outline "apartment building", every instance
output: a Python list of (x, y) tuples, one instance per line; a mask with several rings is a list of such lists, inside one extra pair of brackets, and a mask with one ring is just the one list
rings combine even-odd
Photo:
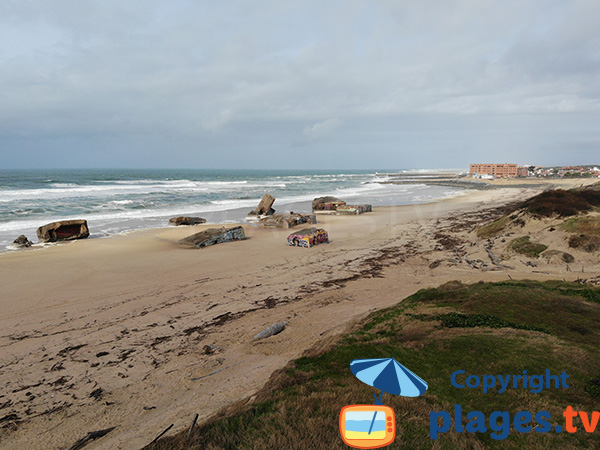
[(476, 178), (480, 178), (483, 176), (487, 177), (491, 176), (495, 178), (503, 178), (516, 177), (519, 175), (518, 166), (517, 164), (470, 164), (470, 172), (469, 170), (470, 177)]

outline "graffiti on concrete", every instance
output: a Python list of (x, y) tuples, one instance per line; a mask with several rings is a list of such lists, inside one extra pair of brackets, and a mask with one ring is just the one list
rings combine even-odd
[(308, 229), (304, 229), (293, 233), (288, 236), (288, 245), (292, 246), (303, 247), (307, 248), (323, 243), (329, 243), (328, 234), (324, 229), (310, 228)]
[(338, 198), (330, 196), (323, 197), (319, 197), (314, 199), (312, 203), (312, 207), (313, 211), (335, 211), (338, 207), (346, 204), (347, 203)]
[(362, 214), (368, 212), (372, 212), (372, 206), (369, 204), (363, 204), (361, 205), (345, 205), (337, 207), (337, 214), (346, 215), (355, 215)]
[(193, 248), (201, 248), (221, 243), (241, 240), (245, 239), (244, 229), (240, 226), (229, 228), (229, 229), (224, 228), (219, 229), (215, 228), (211, 228), (189, 236), (178, 241), (179, 244), (189, 246)]
[(304, 224), (316, 224), (317, 220), (315, 214), (309, 214), (305, 215), (291, 212), (290, 214), (277, 214), (261, 218), (258, 223), (259, 227), (272, 228), (291, 228), (297, 225)]

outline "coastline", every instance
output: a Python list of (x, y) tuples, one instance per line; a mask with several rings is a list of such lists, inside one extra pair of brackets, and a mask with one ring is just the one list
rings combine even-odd
[[(547, 179), (541, 178), (528, 178), (496, 179), (490, 180), (466, 178), (460, 178), (457, 176), (440, 176), (428, 178), (424, 177), (418, 178), (418, 182), (430, 186), (442, 186), (463, 188), (468, 190), (472, 189), (479, 190), (497, 189), (501, 187), (516, 188), (528, 188), (534, 186), (543, 186), (547, 189), (555, 189), (579, 187), (583, 187), (598, 181), (593, 179), (571, 178), (551, 178)], [(382, 184), (390, 184), (401, 185), (414, 184), (415, 180), (402, 180), (402, 176), (396, 179), (379, 182)]]
[[(42, 220), (35, 226), (40, 226), (50, 222), (75, 219), (87, 219), (91, 234), (86, 240), (104, 239), (152, 230), (166, 229), (173, 228), (167, 223), (173, 215), (143, 220), (132, 228), (125, 228), (109, 234), (103, 231), (103, 227), (98, 228), (86, 214)], [(260, 202), (260, 197), (250, 201), (246, 207), (220, 211), (219, 214), (211, 213), (206, 214), (192, 210), (183, 209), (183, 213), (177, 214), (173, 210), (174, 215), (182, 215), (201, 216), (207, 218), (207, 226), (217, 227), (246, 226), (252, 226), (252, 222), (243, 219), (248, 217), (247, 212)], [(423, 204), (446, 200), (463, 194), (469, 190), (460, 186), (449, 186), (461, 189), (448, 192), (425, 193), (425, 198), (433, 194), (433, 199), (425, 199), (415, 194), (413, 199), (406, 199), (396, 206)], [(294, 211), (309, 215), (311, 210), (311, 200), (289, 202), (284, 198), (275, 204), (277, 213)], [(0, 246), (0, 257), (4, 254), (23, 251), (42, 250), (79, 241), (64, 241), (60, 242), (43, 243), (35, 242), (30, 248), (20, 248), (11, 244), (4, 247)], [(372, 194), (365, 194), (365, 196), (358, 198), (354, 196), (343, 198), (350, 203), (369, 203), (375, 200)], [(373, 205), (379, 207), (388, 207), (387, 203), (393, 202), (394, 197), (388, 193), (382, 196), (384, 206)], [(421, 187), (427, 185), (423, 183), (414, 183), (407, 183), (414, 187)], [(24, 230), (19, 230), (14, 233), (27, 232)], [(377, 184), (390, 184), (385, 181)], [(316, 194), (317, 197), (326, 194)], [(28, 236), (32, 237), (29, 229)]]
[[(34, 448), (67, 446), (90, 431), (115, 426), (119, 428), (88, 448), (140, 448), (172, 422), (177, 430), (185, 428), (195, 412), (201, 422), (229, 404), (252, 396), (268, 380), (270, 374), (318, 343), (340, 334), (354, 321), (376, 309), (389, 306), (424, 287), (436, 286), (453, 278), (469, 282), (506, 279), (506, 271), (488, 272), (452, 267), (431, 268), (436, 231), (486, 218), (485, 210), (529, 197), (545, 189), (541, 184), (526, 188), (504, 188), (467, 192), (431, 203), (373, 209), (374, 213), (353, 217), (319, 216), (319, 226), (329, 231), (331, 243), (310, 249), (289, 248), (284, 241), (290, 230), (259, 229), (243, 224), (249, 240), (195, 250), (178, 248), (175, 240), (214, 225), (149, 229), (103, 239), (84, 240), (39, 251), (10, 252), (0, 256), (0, 277), (7, 281), (3, 287), (0, 346), (4, 349), (0, 367), (0, 383), (7, 387), (11, 403), (2, 413), (14, 410), (20, 419), (15, 430), (1, 429), (0, 445)], [(283, 333), (263, 341), (252, 341), (253, 336), (271, 324), (287, 320), (289, 324)], [(520, 269), (510, 272), (514, 278), (525, 276), (540, 279), (557, 276)], [(205, 354), (205, 345), (217, 346), (214, 354)], [(563, 274), (573, 280), (579, 273)]]
[(92, 238), (105, 237), (133, 230), (165, 227), (172, 216), (201, 216), (210, 223), (236, 223), (245, 220), (247, 213), (257, 205), (266, 192), (276, 198), (275, 208), (278, 212), (297, 211), (310, 211), (313, 198), (325, 195), (333, 195), (353, 203), (360, 201), (379, 206), (387, 206), (427, 202), (444, 196), (459, 189), (420, 185), (396, 186), (377, 183), (388, 177), (380, 177), (369, 171), (265, 171), (229, 171), (219, 172), (202, 170), (120, 171), (100, 171), (88, 170), (80, 173), (60, 171), (17, 175), (0, 171), (3, 182), (0, 188), (0, 251), (8, 250), (17, 236), (24, 235), (35, 242), (38, 227), (56, 221), (75, 219), (87, 219)]

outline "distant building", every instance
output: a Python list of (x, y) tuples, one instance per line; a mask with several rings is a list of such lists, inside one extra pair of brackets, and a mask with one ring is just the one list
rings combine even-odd
[[(490, 175), (494, 178), (506, 178), (519, 176), (519, 168), (517, 164), (470, 164), (470, 169), (469, 173), (472, 178), (489, 178)], [(527, 169), (525, 168), (523, 176), (527, 176)]]

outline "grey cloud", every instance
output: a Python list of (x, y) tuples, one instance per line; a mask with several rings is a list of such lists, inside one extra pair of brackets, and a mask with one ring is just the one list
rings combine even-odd
[(304, 135), (310, 140), (315, 140), (320, 139), (329, 135), (337, 128), (341, 125), (342, 121), (336, 118), (328, 119), (314, 124), (309, 127), (305, 128)]
[[(266, 1), (252, 2), (133, 1), (46, 2), (30, 0), (0, 4), (0, 132), (0, 154), (6, 162), (19, 148), (31, 155), (40, 155), (36, 147), (51, 147), (60, 139), (64, 145), (101, 149), (100, 143), (142, 155), (155, 164), (169, 159), (160, 152), (176, 143), (183, 155), (211, 157), (210, 152), (230, 152), (247, 147), (257, 154), (255, 162), (271, 157), (274, 146), (281, 152), (291, 152), (300, 143), (314, 151), (352, 154), (359, 158), (361, 146), (380, 147), (380, 159), (402, 166), (404, 159), (398, 155), (409, 141), (411, 148), (422, 143), (424, 150), (413, 164), (428, 167), (451, 147), (462, 164), (478, 149), (511, 155), (515, 145), (534, 156), (547, 147), (545, 134), (560, 123), (576, 133), (575, 117), (595, 118), (600, 110), (600, 4), (594, 1), (494, 1), (490, 0), (347, 2)], [(511, 134), (523, 115), (535, 124), (535, 115), (543, 115), (542, 128), (522, 131), (518, 138), (497, 140), (507, 147), (484, 142), (495, 137), (498, 116), (514, 117), (504, 123), (506, 133)], [(442, 138), (431, 140), (429, 131), (437, 136), (444, 123), (457, 127)], [(408, 116), (421, 134), (399, 132)], [(106, 152), (116, 165), (140, 160)], [(484, 123), (485, 139), (468, 124)]]

